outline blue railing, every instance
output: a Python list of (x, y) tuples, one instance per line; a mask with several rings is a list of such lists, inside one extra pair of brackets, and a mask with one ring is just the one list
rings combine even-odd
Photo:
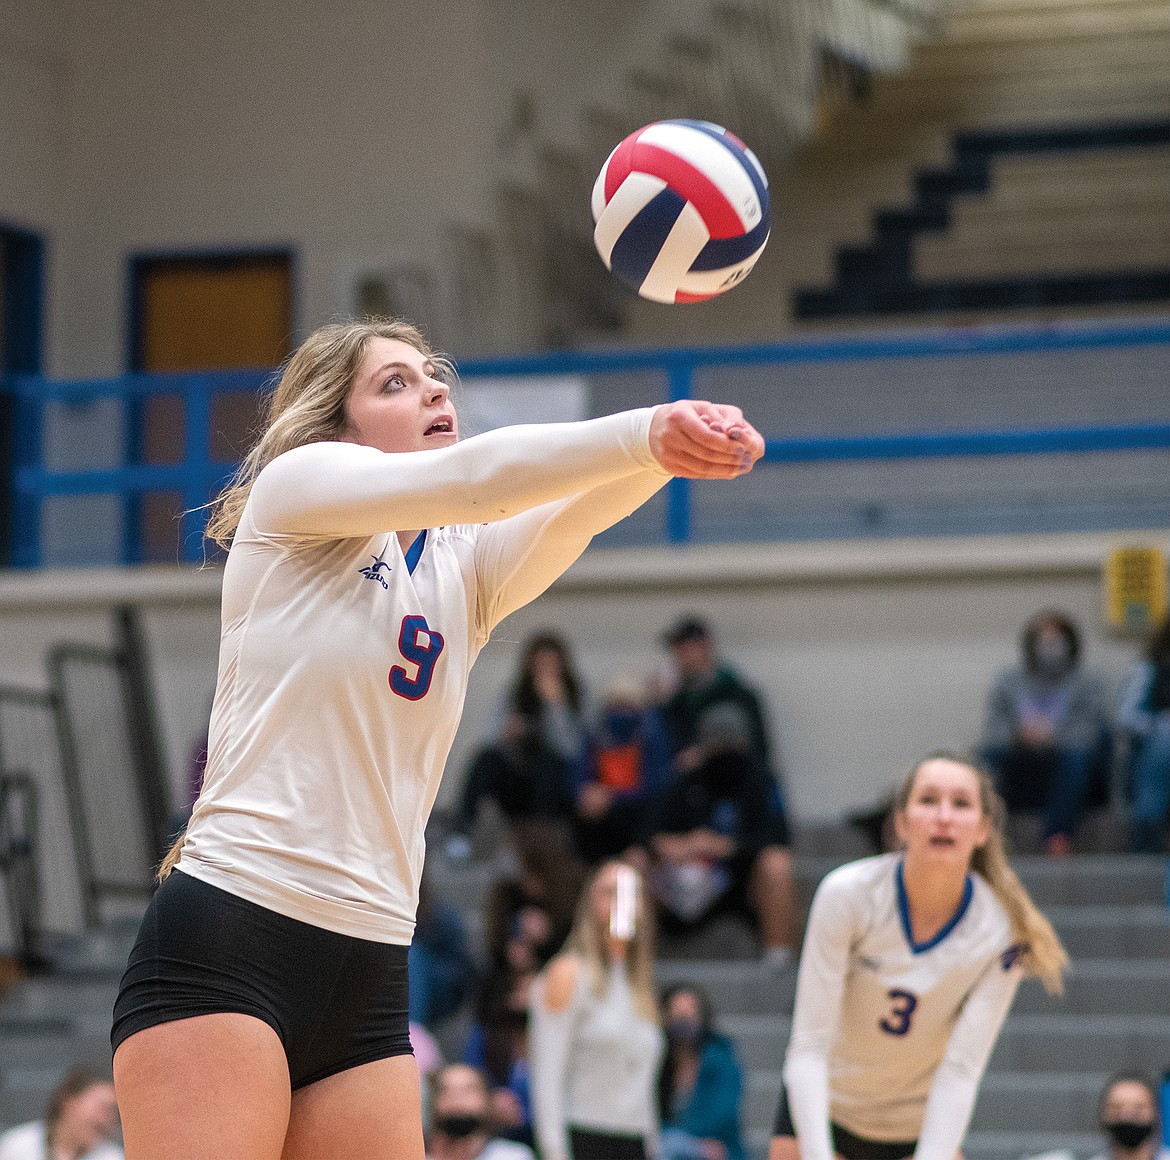
[[(191, 563), (203, 559), (201, 508), (230, 475), (236, 464), (210, 458), (212, 400), (216, 395), (257, 391), (272, 379), (271, 372), (244, 371), (173, 375), (129, 375), (118, 379), (60, 382), (15, 375), (0, 382), (0, 389), (16, 396), (13, 565), (34, 567), (40, 563), (41, 504), (50, 497), (113, 494), (125, 505), (123, 563), (139, 560), (132, 527), (133, 505), (146, 493), (164, 491), (180, 494), (185, 511), (179, 537), (181, 559)], [(1105, 325), (1058, 325), (1035, 328), (1002, 327), (843, 339), (798, 340), (761, 345), (619, 352), (581, 352), (466, 361), (459, 366), (463, 379), (656, 371), (666, 376), (666, 396), (672, 400), (690, 397), (696, 372), (705, 368), (1062, 351), (1170, 343), (1170, 321), (1155, 320)], [(1170, 449), (1170, 423), (1107, 426), (927, 433), (767, 440), (766, 462), (787, 463)], [(138, 419), (134, 404), (154, 395), (181, 398), (185, 417), (182, 460), (166, 466), (124, 462), (116, 467), (51, 471), (42, 461), (43, 412), (48, 404), (83, 404), (110, 397), (123, 402), (128, 424)], [(687, 481), (674, 480), (668, 489), (665, 538), (673, 544), (691, 538), (691, 489)], [(136, 446), (136, 436), (127, 429), (125, 446)]]

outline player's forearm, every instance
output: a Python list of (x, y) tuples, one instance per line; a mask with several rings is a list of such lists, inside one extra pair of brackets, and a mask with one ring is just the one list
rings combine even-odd
[(578, 423), (529, 425), (499, 429), (443, 449), (394, 454), (352, 444), (322, 443), (295, 449), (268, 465), (253, 486), (253, 520), (261, 532), (343, 537), (462, 523), (491, 523), (638, 472), (652, 471), (664, 481), (668, 477), (650, 450), (649, 433), (654, 409), (642, 409)]
[(799, 1139), (801, 1160), (834, 1160), (834, 1152), (830, 1133), (828, 1058), (820, 1052), (790, 1049), (783, 1071), (784, 1084), (788, 1095), (789, 1111)]

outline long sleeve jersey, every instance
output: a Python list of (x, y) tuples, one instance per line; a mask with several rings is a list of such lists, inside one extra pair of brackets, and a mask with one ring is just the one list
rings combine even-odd
[(814, 896), (799, 972), (792, 1032), (783, 1074), (804, 1160), (832, 1160), (829, 1121), (874, 1141), (919, 1141), (914, 1160), (955, 1160), (974, 1106), (978, 1083), (1022, 976), (1021, 949), (1014, 944), (1010, 919), (988, 884), (972, 872), (961, 906), (949, 923), (925, 944), (914, 943), (901, 873), (901, 854), (888, 854), (847, 864), (827, 875)]
[(595, 993), (590, 969), (582, 962), (570, 1003), (561, 1011), (550, 1011), (544, 1000), (544, 977), (537, 977), (532, 994), (530, 1057), (535, 1130), (542, 1157), (566, 1160), (571, 1154), (567, 1138), (571, 1127), (644, 1138), (652, 1153), (657, 1143), (656, 1078), (665, 1043), (660, 1028), (639, 1013), (624, 965), (611, 964), (600, 994)]
[[(440, 449), (394, 454), (351, 443), (319, 442), (288, 451), (263, 468), (253, 485), (224, 569), (219, 667), (204, 787), (194, 808), (178, 870), (280, 913), (340, 934), (402, 945), (411, 940), (424, 852), (423, 834), (461, 714), (470, 668), (497, 623), (541, 593), (579, 556), (594, 535), (632, 512), (669, 478), (649, 449), (650, 408), (582, 422), (505, 428)], [(404, 554), (396, 532), (425, 529)]]

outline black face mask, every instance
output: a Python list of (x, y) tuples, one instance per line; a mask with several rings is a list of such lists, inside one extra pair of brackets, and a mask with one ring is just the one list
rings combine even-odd
[(1153, 1132), (1155, 1126), (1153, 1122), (1146, 1123), (1127, 1121), (1102, 1122), (1102, 1127), (1116, 1146), (1125, 1149), (1133, 1149), (1139, 1147), (1147, 1141)]
[(434, 1125), (436, 1130), (453, 1139), (464, 1139), (477, 1134), (486, 1133), (487, 1123), (484, 1117), (468, 1113), (435, 1116)]

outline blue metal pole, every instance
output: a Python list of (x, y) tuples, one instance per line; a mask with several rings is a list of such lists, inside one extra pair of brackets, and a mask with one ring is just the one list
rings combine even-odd
[(182, 492), (184, 509), (180, 524), (180, 558), (186, 563), (200, 563), (203, 557), (202, 533), (206, 520), (205, 505), (208, 499), (209, 480), (212, 476), (210, 456), (211, 403), (213, 388), (212, 376), (207, 375), (185, 376), (183, 385), (185, 406), (184, 486)]
[[(668, 485), (667, 496), (667, 539), (671, 544), (689, 543), (691, 536), (691, 481), (681, 478), (673, 478)], [(693, 381), (693, 365), (688, 362), (671, 362), (668, 373), (668, 393), (670, 402), (680, 401), (691, 397)]]

